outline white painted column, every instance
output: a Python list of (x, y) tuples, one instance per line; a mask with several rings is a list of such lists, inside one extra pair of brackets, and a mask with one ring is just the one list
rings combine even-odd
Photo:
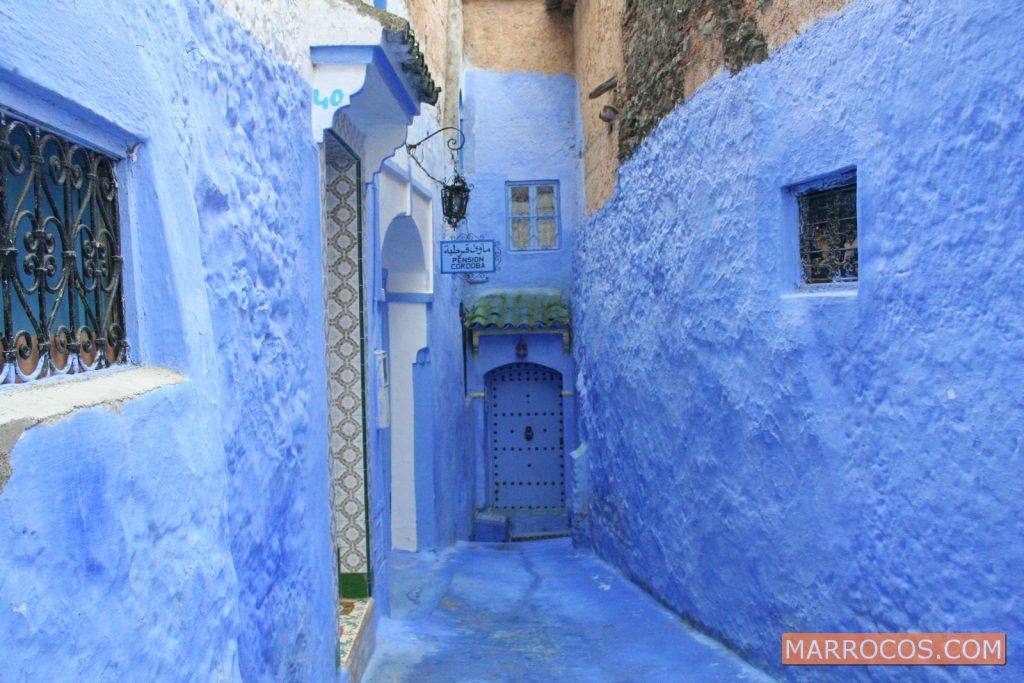
[(417, 351), (427, 345), (426, 332), (427, 326), (426, 305), (417, 303), (388, 303), (391, 379), (391, 406), (392, 412), (391, 431), (392, 481), (392, 544), (394, 548), (413, 551), (417, 549), (417, 532), (415, 482), (415, 434), (413, 377), (412, 368), (416, 360)]

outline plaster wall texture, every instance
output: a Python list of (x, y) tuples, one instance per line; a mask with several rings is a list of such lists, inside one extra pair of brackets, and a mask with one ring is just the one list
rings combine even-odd
[(478, 68), (506, 72), (538, 72), (548, 74), (570, 74), (574, 72), (573, 51), (572, 18), (546, 9), (545, 0), (463, 0), (464, 55), (467, 62)]
[(311, 0), (215, 0), (220, 7), (261, 43), (294, 69), (309, 79), (311, 72), (309, 53), (309, 17), (314, 6), (322, 3)]
[[(473, 190), (466, 221), (468, 231), (483, 238), (499, 240), (503, 253), (500, 269), (485, 284), (472, 286), (468, 294), (475, 296), (492, 288), (523, 287), (550, 287), (560, 290), (567, 299), (571, 290), (571, 256), (576, 225), (580, 218), (580, 138), (576, 80), (573, 76), (530, 73), (509, 73), (471, 68), (465, 74), (464, 117), (468, 142), (465, 154), (465, 170)], [(509, 251), (506, 182), (557, 180), (560, 186), (561, 233), (559, 250)]]
[(614, 192), (618, 166), (618, 145), (617, 122), (607, 123), (599, 118), (602, 108), (608, 105), (621, 109), (621, 91), (618, 87), (592, 100), (589, 95), (594, 89), (612, 77), (625, 81), (621, 24), (626, 0), (591, 0), (576, 5), (574, 16), (574, 44), (575, 72), (579, 81), (579, 105), (584, 144), (583, 165), (587, 212), (592, 213), (601, 207)]
[[(1024, 424), (1024, 319), (1021, 314), (1024, 206), (1021, 53), (1022, 14), (1011, 5), (858, 0), (740, 75), (717, 78), (664, 120), (621, 169), (617, 194), (580, 232), (576, 257), (576, 342), (582, 426), (590, 449), (594, 548), (660, 599), (764, 668), (790, 680), (818, 680), (820, 671), (779, 666), (779, 637), (783, 631), (1007, 631), (1009, 643), (1024, 636), (1018, 598), (1024, 588), (1024, 504), (1020, 495)], [(857, 167), (861, 278), (855, 296), (798, 295), (783, 271), (793, 231), (785, 186), (853, 165)], [(1011, 656), (1005, 668), (846, 668), (829, 674), (843, 680), (1019, 680), (1024, 664)]]
[(306, 83), (211, 2), (37, 2), (29, 13), (22, 2), (0, 1), (0, 101), (86, 139), (99, 130), (122, 155), (139, 142), (121, 165), (130, 342), (138, 360), (178, 370), (187, 381), (124, 402), (118, 410), (83, 409), (58, 422), (30, 428), (11, 449), (12, 476), (0, 497), (0, 633), (5, 633), (0, 680), (330, 680), (335, 674), (334, 586), (330, 545), (319, 230), (318, 159), (309, 134), (309, 99)]

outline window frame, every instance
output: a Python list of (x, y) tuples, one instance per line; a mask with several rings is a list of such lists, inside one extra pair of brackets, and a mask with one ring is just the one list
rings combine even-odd
[(119, 300), (115, 304), (118, 309), (124, 344), (122, 354), (108, 365), (90, 369), (84, 367), (72, 372), (56, 370), (25, 381), (17, 381), (0, 384), (0, 391), (6, 393), (35, 388), (73, 378), (86, 379), (139, 366), (139, 350), (142, 340), (139, 330), (136, 281), (138, 261), (134, 254), (138, 227), (132, 217), (133, 179), (128, 167), (142, 143), (140, 137), (88, 112), (79, 111), (67, 102), (64, 110), (55, 110), (52, 105), (41, 102), (32, 91), (21, 91), (0, 79), (0, 110), (11, 119), (59, 139), (61, 144), (76, 145), (88, 153), (101, 157), (106, 161), (114, 187), (115, 197), (114, 201), (118, 251), (116, 255), (119, 271)]
[[(559, 180), (531, 180), (529, 181), (507, 181), (505, 187), (506, 219), (506, 233), (509, 252), (547, 252), (556, 251), (562, 248), (561, 230), (560, 185)], [(514, 187), (528, 187), (530, 212), (528, 216), (521, 214), (513, 215), (512, 208), (512, 191)], [(554, 195), (554, 214), (538, 215), (537, 204), (537, 187), (552, 186)], [(515, 247), (513, 228), (513, 220), (522, 220), (528, 218), (530, 222), (530, 245), (526, 247)], [(548, 247), (539, 246), (538, 220), (554, 220), (555, 245)]]
[[(781, 272), (785, 273), (786, 282), (783, 288), (783, 296), (855, 296), (863, 279), (862, 266), (863, 251), (860, 242), (862, 236), (861, 185), (857, 166), (849, 165), (832, 172), (818, 175), (783, 187), (785, 228), (783, 267)], [(806, 282), (801, 247), (801, 239), (803, 228), (800, 207), (801, 198), (810, 194), (840, 189), (852, 185), (855, 195), (854, 205), (856, 224), (857, 279), (835, 282)]]

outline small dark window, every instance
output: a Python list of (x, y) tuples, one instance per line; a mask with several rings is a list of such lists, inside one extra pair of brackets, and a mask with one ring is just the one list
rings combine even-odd
[(560, 218), (559, 213), (558, 182), (519, 182), (507, 184), (509, 227), (509, 241), (511, 250), (544, 250), (557, 249), (559, 245)]
[(0, 110), (0, 291), (2, 310), (0, 385), (20, 383), (57, 375), (75, 374), (126, 361), (127, 350), (124, 322), (117, 181), (114, 172), (115, 160), (6, 112)]
[(800, 258), (803, 281), (805, 285), (856, 283), (858, 279), (858, 246), (856, 174), (850, 173), (798, 193), (797, 198), (800, 228), (799, 239)]

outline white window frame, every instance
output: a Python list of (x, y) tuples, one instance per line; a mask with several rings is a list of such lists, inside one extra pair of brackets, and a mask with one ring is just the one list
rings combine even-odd
[[(560, 193), (559, 180), (532, 180), (530, 181), (506, 181), (505, 195), (506, 203), (506, 229), (508, 250), (517, 252), (538, 251), (555, 251), (561, 248), (561, 226)], [(554, 189), (554, 215), (538, 215), (536, 198), (537, 187), (550, 186)], [(527, 187), (529, 191), (529, 197), (530, 211), (529, 215), (512, 215), (512, 191), (513, 187)], [(530, 219), (530, 245), (526, 247), (516, 247), (513, 238), (513, 219), (519, 220)], [(555, 220), (555, 246), (549, 247), (539, 247), (538, 220)]]

